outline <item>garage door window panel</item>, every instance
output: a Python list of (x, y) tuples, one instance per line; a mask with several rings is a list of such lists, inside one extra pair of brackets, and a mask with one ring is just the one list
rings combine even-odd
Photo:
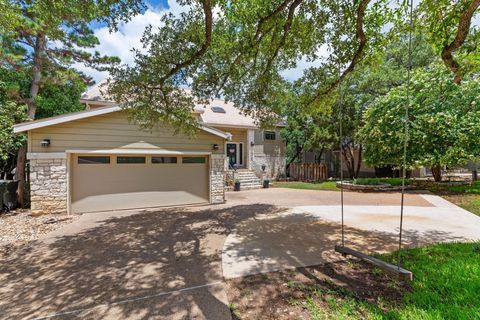
[(177, 157), (152, 157), (151, 160), (152, 164), (176, 164), (177, 162)]
[(145, 164), (146, 162), (146, 157), (132, 156), (117, 156), (117, 164)]
[(110, 164), (110, 157), (108, 156), (78, 156), (78, 164)]
[(206, 158), (204, 157), (183, 157), (182, 159), (182, 163), (187, 164), (202, 164), (206, 163)]

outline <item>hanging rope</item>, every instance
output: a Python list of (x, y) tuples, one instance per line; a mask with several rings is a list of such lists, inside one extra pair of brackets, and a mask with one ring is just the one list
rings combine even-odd
[(399, 236), (397, 265), (400, 270), (401, 260), (402, 238), (405, 194), (406, 169), (407, 163), (407, 149), (408, 143), (409, 123), (408, 125), (409, 117), (409, 113), (411, 88), (411, 79), (412, 57), (412, 39), (414, 23), (413, 22), (413, 0), (410, 0), (409, 3), (410, 16), (409, 27), (408, 54), (407, 79), (407, 88), (406, 97), (404, 125), (404, 136), (403, 155), (402, 176), (401, 199), (400, 221), (399, 232)]
[[(341, 243), (343, 248), (345, 246), (344, 225), (344, 203), (343, 174), (343, 158), (342, 154), (343, 148), (343, 99), (342, 84), (340, 81), (339, 86), (339, 114), (340, 118), (339, 125), (339, 137), (340, 141), (339, 145), (340, 147), (339, 151), (340, 163), (340, 178), (341, 210)], [(340, 63), (338, 66), (338, 70), (339, 78), (341, 72), (340, 67)]]

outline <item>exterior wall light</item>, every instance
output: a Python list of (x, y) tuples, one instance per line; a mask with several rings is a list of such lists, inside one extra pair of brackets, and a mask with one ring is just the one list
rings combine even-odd
[(254, 141), (251, 141), (250, 144), (251, 147), (254, 147), (255, 145)]
[(219, 145), (217, 144), (213, 144), (213, 150), (219, 150)]
[(50, 143), (50, 139), (43, 139), (41, 142), (41, 146), (44, 147), (49, 147), (51, 142)]

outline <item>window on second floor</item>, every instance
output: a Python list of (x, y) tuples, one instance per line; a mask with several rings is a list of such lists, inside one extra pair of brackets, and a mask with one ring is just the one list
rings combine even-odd
[(276, 140), (276, 132), (274, 131), (265, 131), (264, 134), (264, 139), (267, 140)]

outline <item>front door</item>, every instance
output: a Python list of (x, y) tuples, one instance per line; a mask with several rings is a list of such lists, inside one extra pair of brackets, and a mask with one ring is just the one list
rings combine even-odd
[(227, 143), (227, 157), (229, 161), (229, 165), (233, 168), (234, 165), (237, 164), (238, 157), (237, 154), (237, 144), (235, 143)]

